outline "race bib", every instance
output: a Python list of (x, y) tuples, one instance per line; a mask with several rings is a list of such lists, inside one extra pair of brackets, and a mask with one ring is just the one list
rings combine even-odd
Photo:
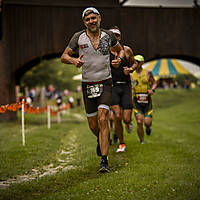
[(103, 84), (95, 84), (93, 85), (87, 85), (87, 94), (88, 98), (93, 98), (98, 97), (102, 94), (103, 90)]
[(138, 94), (136, 95), (137, 99), (137, 102), (140, 103), (148, 103), (148, 94)]

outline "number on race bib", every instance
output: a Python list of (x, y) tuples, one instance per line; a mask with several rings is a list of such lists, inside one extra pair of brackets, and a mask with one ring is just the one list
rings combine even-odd
[(87, 85), (87, 94), (88, 98), (93, 98), (98, 97), (102, 94), (103, 90), (103, 84), (95, 84), (93, 85)]
[(136, 95), (137, 99), (137, 102), (140, 103), (148, 103), (148, 94), (138, 94)]

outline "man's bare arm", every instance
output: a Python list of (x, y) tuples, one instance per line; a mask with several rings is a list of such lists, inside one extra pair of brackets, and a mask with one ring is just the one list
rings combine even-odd
[(125, 52), (126, 58), (127, 56), (128, 61), (131, 66), (130, 68), (129, 68), (131, 73), (135, 70), (137, 66), (136, 63), (135, 59), (134, 58), (134, 54), (132, 50), (129, 46), (124, 46)]
[(71, 56), (75, 53), (69, 48), (66, 48), (64, 52), (61, 57), (61, 62), (65, 63), (66, 64), (73, 64), (77, 67), (79, 68), (85, 63), (83, 62), (85, 61), (81, 60), (83, 56), (84, 55), (79, 56), (79, 58), (75, 58)]
[(124, 74), (125, 73), (127, 76), (130, 72), (131, 73), (136, 69), (136, 65), (135, 65), (136, 63), (134, 57), (134, 55), (132, 49), (128, 46), (124, 46), (125, 55), (128, 61), (131, 66), (129, 69), (129, 67), (125, 68)]
[(124, 59), (125, 54), (123, 49), (121, 45), (118, 43), (118, 44), (113, 47), (112, 46), (112, 51), (118, 52), (117, 53), (117, 55), (115, 59), (111, 61), (113, 62), (112, 63), (113, 67), (119, 67), (120, 63), (121, 65), (122, 59)]
[(148, 90), (148, 93), (152, 95), (152, 93), (153, 95), (155, 91), (154, 91), (157, 87), (157, 83), (154, 78), (152, 72), (148, 70), (147, 73), (149, 82), (150, 81), (152, 85), (152, 86), (150, 90)]
[(157, 88), (157, 84), (155, 80), (151, 71), (148, 71), (149, 77), (149, 81), (151, 82), (152, 86), (152, 90), (156, 89)]
[(112, 51), (116, 52), (117, 54), (117, 58), (122, 57), (120, 58), (124, 58), (125, 54), (123, 49), (121, 45), (118, 43), (118, 44), (113, 47), (112, 46)]
[(132, 49), (128, 46), (124, 46), (125, 55), (130, 65), (131, 65), (135, 62), (134, 55)]

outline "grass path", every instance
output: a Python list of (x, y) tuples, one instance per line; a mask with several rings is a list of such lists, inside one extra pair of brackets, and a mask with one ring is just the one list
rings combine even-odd
[[(75, 168), (76, 167), (71, 164), (74, 159), (74, 153), (76, 149), (76, 139), (77, 135), (72, 133), (75, 131), (70, 130), (68, 135), (63, 137), (61, 140), (62, 144), (58, 150), (55, 154), (55, 156), (54, 163), (47, 163), (46, 165), (31, 169), (23, 174), (14, 175), (13, 177), (8, 177), (8, 178), (4, 180), (0, 180), (0, 188), (8, 187), (11, 185), (9, 184), (25, 182), (39, 178), (44, 177), (42, 176), (52, 175), (57, 173), (60, 171), (64, 171)], [(29, 135), (35, 132), (40, 132), (41, 126), (35, 125), (25, 129), (25, 133)], [(80, 122), (84, 120), (84, 117), (81, 115), (76, 113), (72, 113), (71, 115)], [(9, 133), (11, 129), (12, 131), (13, 129), (12, 125), (10, 130), (9, 128)], [(69, 112), (66, 116), (67, 117), (69, 116)], [(16, 137), (15, 133), (14, 135), (14, 139)], [(8, 165), (12, 167), (14, 166), (10, 165)], [(51, 121), (55, 121), (57, 120), (53, 120)], [(38, 152), (38, 156), (40, 156), (39, 154)], [(69, 120), (64, 120), (67, 121)]]
[[(115, 153), (117, 145), (111, 145), (109, 152), (109, 164), (112, 172), (108, 174), (99, 174), (98, 172), (100, 159), (95, 155), (96, 139), (91, 135), (85, 118), (81, 120), (73, 115), (68, 116), (61, 124), (53, 124), (51, 130), (47, 131), (46, 125), (44, 125), (45, 119), (41, 116), (40, 124), (38, 128), (37, 122), (38, 118), (31, 116), (26, 126), (30, 128), (26, 136), (27, 144), (26, 148), (21, 146), (19, 123), (1, 124), (2, 130), (0, 133), (0, 176), (2, 181), (21, 175), (31, 175), (32, 169), (36, 169), (41, 172), (34, 180), (13, 184), (3, 189), (0, 189), (0, 199), (5, 200), (9, 199), (13, 200), (34, 199), (40, 200), (87, 199), (141, 200), (148, 199), (163, 200), (167, 199), (184, 200), (198, 200), (200, 195), (200, 134), (199, 130), (200, 126), (200, 89), (196, 89), (191, 91), (181, 90), (167, 90), (169, 91), (158, 90), (153, 98), (154, 103), (153, 131), (151, 136), (145, 136), (146, 145), (140, 144), (137, 136), (135, 126), (132, 134), (125, 133), (125, 139), (127, 146), (127, 152), (120, 154)], [(65, 171), (59, 169), (53, 174), (49, 176), (41, 176), (46, 173), (43, 167), (52, 166), (52, 170), (61, 165), (62, 161), (69, 159), (72, 159), (63, 165), (63, 169), (68, 166), (74, 166), (70, 169)]]
[(9, 187), (11, 184), (16, 183), (20, 183), (34, 180), (42, 177), (47, 176), (53, 175), (61, 171), (65, 171), (76, 168), (77, 167), (71, 164), (74, 159), (74, 152), (76, 148), (76, 137), (77, 136), (73, 135), (69, 138), (69, 143), (68, 141), (67, 146), (62, 146), (62, 149), (59, 149), (57, 153), (56, 154), (56, 162), (59, 164), (55, 166), (53, 165), (55, 164), (51, 163), (45, 166), (42, 166), (38, 168), (31, 169), (31, 171), (26, 174), (21, 174), (3, 181), (0, 181), (0, 188), (2, 188)]

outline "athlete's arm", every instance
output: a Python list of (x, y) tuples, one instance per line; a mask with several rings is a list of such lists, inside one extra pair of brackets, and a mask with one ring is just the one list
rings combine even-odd
[(135, 62), (134, 55), (132, 49), (128, 46), (124, 46), (124, 49), (125, 55), (130, 65), (131, 63), (131, 65)]
[(77, 58), (72, 57), (72, 56), (74, 53), (74, 51), (67, 47), (61, 57), (61, 62), (62, 62), (66, 64), (73, 64), (78, 68), (79, 68), (85, 63), (83, 62), (85, 61), (81, 60), (83, 56), (84, 55), (82, 55)]
[(153, 76), (152, 72), (147, 70), (147, 76), (149, 81), (151, 82), (152, 86), (150, 90), (148, 90), (148, 93), (152, 95), (154, 94), (156, 87), (157, 89), (157, 84)]
[(67, 64), (75, 64), (75, 58), (71, 57), (74, 53), (72, 49), (71, 51), (71, 49), (67, 47), (63, 53), (61, 57), (61, 62)]
[(129, 46), (124, 46), (125, 54), (126, 57), (129, 63), (129, 65), (132, 67), (129, 67), (131, 73), (135, 70), (137, 66), (136, 63), (135, 59), (134, 58), (134, 54), (132, 50)]
[(116, 45), (113, 47), (112, 47), (115, 52), (117, 52), (118, 58), (124, 59), (125, 53), (121, 45), (119, 44), (121, 43), (117, 43), (117, 45)]
[(112, 51), (117, 52), (117, 55), (115, 59), (111, 61), (113, 62), (112, 63), (113, 67), (119, 67), (119, 66), (124, 58), (125, 53), (124, 52), (123, 48), (122, 47), (118, 42), (116, 45), (112, 47)]
[(78, 32), (74, 34), (69, 43), (67, 47), (61, 57), (61, 62), (65, 63), (66, 64), (73, 64), (77, 67), (79, 68), (85, 63), (83, 62), (85, 61), (81, 60), (83, 56), (82, 55), (78, 58), (72, 57), (73, 53), (74, 55), (77, 49), (78, 50), (79, 47), (78, 42), (79, 37), (82, 32)]
[(132, 73), (135, 69), (135, 64), (134, 66), (135, 61), (134, 56), (132, 49), (128, 46), (124, 46), (124, 50), (127, 61), (128, 59), (129, 66), (132, 65), (130, 66), (132, 67), (130, 67), (126, 66), (128, 67), (124, 67), (124, 73), (125, 75), (129, 75), (129, 73)]

